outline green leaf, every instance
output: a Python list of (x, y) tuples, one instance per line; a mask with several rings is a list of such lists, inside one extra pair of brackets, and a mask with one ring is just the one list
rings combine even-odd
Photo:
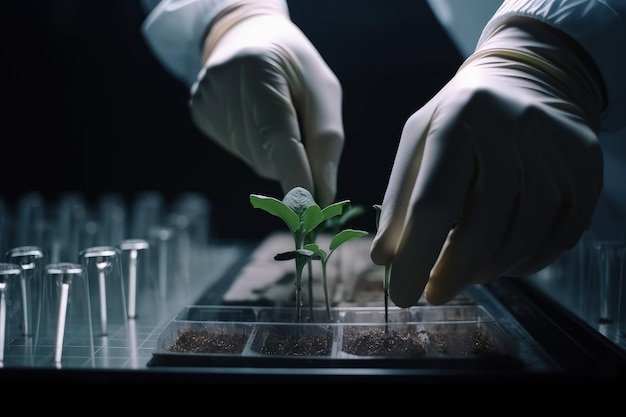
[(304, 212), (303, 217), (302, 215), (304, 233), (308, 233), (314, 230), (318, 225), (324, 221), (324, 217), (321, 208), (317, 205), (312, 205), (307, 208)]
[(359, 205), (355, 206), (351, 206), (348, 210), (345, 210), (341, 217), (339, 219), (339, 223), (340, 227), (346, 224), (346, 223), (354, 218), (359, 216), (363, 214), (365, 210), (363, 206)]
[[(364, 210), (363, 205), (351, 206), (348, 199), (344, 201), (339, 203), (343, 210), (338, 218), (335, 213), (330, 213), (327, 217), (326, 228), (327, 228), (334, 233), (336, 233), (342, 229), (348, 222), (354, 218), (363, 214)], [(336, 217), (331, 217), (332, 214)]]
[(295, 212), (300, 220), (302, 220), (302, 217), (306, 209), (317, 204), (312, 195), (308, 190), (302, 187), (294, 187), (285, 195), (282, 201), (285, 205)]
[(329, 250), (334, 251), (338, 247), (346, 242), (360, 238), (364, 236), (368, 235), (368, 232), (360, 230), (350, 229), (345, 229), (340, 232), (333, 237), (330, 243)]
[(325, 261), (327, 257), (326, 252), (321, 249), (320, 249), (318, 245), (314, 243), (309, 243), (304, 246), (304, 249), (313, 251), (314, 253), (313, 259), (320, 259), (323, 261)]
[(375, 208), (376, 214), (376, 226), (378, 230), (378, 228), (380, 219), (380, 215), (382, 210), (382, 205), (380, 205), (376, 204), (378, 205), (373, 205), (374, 210)]
[(299, 249), (297, 250), (280, 253), (274, 256), (274, 260), (281, 261), (290, 260), (298, 258), (311, 258), (316, 253), (311, 250), (305, 249)]
[(309, 243), (305, 245), (303, 249), (308, 250), (312, 250), (310, 251), (316, 252), (321, 250), (317, 244), (315, 243)]
[(300, 222), (298, 216), (294, 211), (281, 201), (275, 198), (256, 194), (250, 194), (250, 201), (253, 207), (263, 210), (282, 219), (292, 233), (295, 233), (300, 227)]
[(334, 203), (325, 207), (322, 211), (325, 220), (329, 219), (333, 217), (340, 216), (344, 212), (346, 205), (350, 204), (350, 200), (346, 200)]

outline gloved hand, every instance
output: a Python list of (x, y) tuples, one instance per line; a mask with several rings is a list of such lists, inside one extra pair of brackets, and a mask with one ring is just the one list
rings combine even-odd
[(380, 266), (392, 262), (390, 297), (397, 306), (406, 307), (416, 304), (423, 293), (429, 304), (440, 305), (451, 300), (469, 285), (486, 282), (500, 276), (522, 277), (542, 269), (564, 251), (573, 247), (589, 224), (602, 188), (603, 162), (597, 134), (604, 101), (602, 79), (577, 45), (563, 34), (542, 23), (526, 18), (514, 18), (508, 20), (483, 41), (450, 81), (425, 105), (410, 117), (404, 127), (382, 206), (378, 230), (371, 249), (371, 259)]
[(190, 105), (193, 120), (199, 129), (230, 152), (245, 161), (259, 176), (280, 181), (284, 193), (296, 186), (301, 186), (311, 191), (318, 203), (323, 207), (333, 202), (336, 195), (336, 180), (344, 139), (342, 115), (342, 89), (338, 80), (313, 45), (284, 12), (267, 6), (261, 2), (243, 2), (217, 18), (204, 44), (203, 58), (206, 62), (192, 90)]

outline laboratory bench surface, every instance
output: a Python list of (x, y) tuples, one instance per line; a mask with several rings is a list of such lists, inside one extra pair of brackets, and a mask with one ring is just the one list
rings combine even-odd
[[(179, 292), (166, 303), (160, 317), (140, 317), (129, 319), (125, 325), (110, 326), (109, 333), (106, 337), (94, 337), (93, 356), (84, 341), (76, 340), (64, 346), (61, 363), (57, 364), (52, 359), (52, 354), (44, 356), (33, 355), (33, 346), (23, 342), (10, 343), (5, 349), (5, 359), (0, 364), (0, 381), (29, 381), (34, 382), (68, 380), (76, 379), (81, 382), (109, 380), (110, 378), (123, 380), (134, 379), (129, 375), (137, 375), (144, 379), (142, 371), (146, 371), (155, 351), (158, 337), (167, 324), (185, 305), (194, 303), (196, 298), (212, 287), (219, 288), (220, 282), (230, 268), (235, 268), (249, 251), (249, 242), (215, 245), (205, 251), (203, 273), (197, 274), (190, 280), (188, 291)], [(72, 333), (65, 336), (71, 339)]]
[(42, 357), (26, 354), (30, 346), (11, 346), (5, 353), (5, 361), (0, 370), (0, 381), (12, 384), (55, 384), (60, 383), (93, 384), (184, 384), (315, 383), (408, 383), (419, 384), (482, 383), (513, 384), (570, 383), (623, 384), (626, 380), (626, 353), (555, 305), (547, 303), (535, 294), (517, 290), (514, 281), (503, 280), (489, 287), (476, 289), (468, 293), (480, 305), (487, 306), (500, 325), (518, 337), (515, 342), (534, 351), (535, 347), (541, 349), (539, 365), (520, 369), (489, 367), (444, 367), (438, 368), (367, 366), (344, 367), (286, 366), (198, 366), (173, 363), (165, 365), (158, 363), (159, 338), (168, 325), (189, 305), (217, 304), (234, 289), (234, 277), (242, 278), (243, 272), (264, 249), (255, 242), (235, 243), (213, 247), (209, 265), (204, 266), (206, 273), (196, 275), (185, 298), (173, 299), (166, 307), (161, 318), (138, 318), (110, 332), (108, 337), (96, 339), (93, 357), (84, 354), (84, 346), (64, 347), (62, 363), (56, 365), (50, 356)]

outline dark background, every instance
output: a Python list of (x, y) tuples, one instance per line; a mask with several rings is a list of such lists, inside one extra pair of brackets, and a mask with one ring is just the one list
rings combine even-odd
[[(145, 14), (138, 0), (53, 0), (28, 2), (2, 2), (0, 13), (1, 52), (0, 97), (2, 104), (2, 162), (0, 166), (0, 193), (9, 203), (28, 191), (37, 190), (52, 200), (65, 191), (80, 191), (90, 200), (106, 192), (117, 192), (131, 200), (140, 191), (157, 190), (170, 199), (185, 191), (199, 191), (212, 200), (216, 235), (225, 238), (257, 238), (282, 225), (265, 213), (252, 209), (248, 199), (251, 192), (283, 198), (278, 184), (257, 177), (246, 165), (223, 151), (196, 130), (187, 113), (187, 90), (160, 67), (141, 37), (140, 26)], [(460, 64), (460, 56), (424, 1), (300, 0), (290, 2), (291, 19), (302, 28), (343, 83), (346, 146), (340, 167), (338, 200), (349, 199), (368, 208), (356, 225), (370, 230), (374, 224), (372, 204), (381, 203), (399, 137), (405, 120), (444, 85)]]

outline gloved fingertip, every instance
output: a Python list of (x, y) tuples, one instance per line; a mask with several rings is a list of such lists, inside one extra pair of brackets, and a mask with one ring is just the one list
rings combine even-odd
[(435, 288), (431, 285), (426, 285), (424, 292), (424, 296), (426, 300), (430, 305), (437, 306), (443, 305), (447, 303), (457, 296), (457, 292), (450, 292)]
[(379, 235), (376, 235), (373, 240), (370, 250), (370, 258), (374, 264), (384, 266), (392, 263), (394, 255), (392, 250), (390, 250), (384, 242), (379, 237)]
[(408, 308), (413, 306), (416, 305), (419, 298), (417, 300), (413, 300), (409, 299), (402, 295), (398, 295), (398, 293), (391, 291), (390, 294), (390, 298), (394, 305), (400, 308)]

